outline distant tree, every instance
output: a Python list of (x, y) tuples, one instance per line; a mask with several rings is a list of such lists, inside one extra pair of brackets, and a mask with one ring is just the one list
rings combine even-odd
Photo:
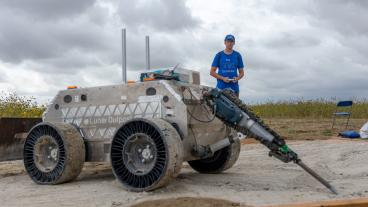
[(0, 98), (0, 117), (41, 117), (46, 107), (45, 105), (41, 105), (37, 104), (36, 99), (33, 97), (20, 96), (15, 92), (6, 93), (2, 92)]

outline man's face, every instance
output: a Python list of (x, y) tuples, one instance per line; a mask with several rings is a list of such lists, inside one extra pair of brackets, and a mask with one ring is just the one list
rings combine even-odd
[(235, 43), (236, 42), (232, 41), (226, 40), (225, 43), (224, 43), (227, 49), (232, 50)]

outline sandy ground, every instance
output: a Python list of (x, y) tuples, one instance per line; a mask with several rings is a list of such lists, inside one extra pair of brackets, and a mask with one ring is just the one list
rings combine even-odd
[[(0, 206), (130, 206), (145, 201), (170, 198), (177, 207), (186, 205), (195, 206), (195, 202), (188, 204), (190, 197), (205, 198), (206, 203), (211, 203), (212, 198), (228, 200), (232, 202), (214, 206), (230, 206), (245, 205), (260, 206), (274, 204), (317, 201), (336, 199), (368, 197), (368, 141), (334, 140), (297, 141), (291, 142), (290, 146), (298, 153), (305, 163), (317, 171), (337, 188), (339, 195), (333, 195), (320, 184), (294, 164), (286, 164), (267, 156), (267, 150), (260, 144), (243, 144), (239, 160), (234, 167), (222, 174), (212, 175), (196, 173), (185, 163), (179, 177), (167, 186), (152, 192), (133, 193), (123, 190), (120, 185), (114, 178), (108, 164), (98, 163), (86, 163), (84, 170), (75, 182), (52, 186), (34, 184), (24, 171), (22, 161), (4, 162), (0, 163)], [(199, 199), (202, 204), (197, 204), (204, 207), (203, 200)], [(216, 204), (222, 203), (212, 202)]]

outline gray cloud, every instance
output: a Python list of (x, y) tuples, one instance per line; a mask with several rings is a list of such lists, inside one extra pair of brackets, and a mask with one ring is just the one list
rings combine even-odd
[[(158, 2), (156, 11), (166, 15), (169, 20), (161, 19), (145, 24), (145, 19), (125, 19), (120, 17), (120, 10), (111, 10), (111, 6), (117, 6), (116, 2), (86, 1), (59, 1), (55, 2), (34, 0), (25, 2), (15, 1), (0, 1), (0, 62), (7, 63), (7, 68), (0, 69), (2, 75), (0, 81), (6, 86), (13, 85), (8, 89), (17, 91), (23, 95), (35, 96), (43, 101), (50, 100), (57, 90), (64, 88), (68, 85), (91, 86), (117, 83), (121, 81), (121, 28), (123, 24), (128, 30), (127, 36), (128, 40), (128, 66), (130, 79), (137, 79), (138, 75), (135, 71), (144, 70), (144, 35), (151, 33), (152, 45), (151, 43), (152, 67), (166, 67), (184, 61), (177, 57), (182, 57), (180, 48), (172, 47), (161, 48), (165, 44), (179, 44), (167, 32), (169, 30), (186, 32), (191, 26), (197, 26), (199, 21), (192, 17), (184, 1), (172, 2)], [(32, 75), (36, 76), (48, 86), (46, 90), (31, 90), (26, 85), (32, 85), (32, 81), (20, 85), (14, 82), (17, 78), (4, 76), (6, 70), (10, 74), (16, 74), (20, 67), (27, 69)], [(130, 10), (131, 14), (137, 15), (148, 7), (133, 6), (135, 11)], [(139, 4), (139, 2), (124, 2), (128, 5)], [(166, 32), (153, 33), (163, 28)], [(175, 17), (169, 17), (175, 13)]]
[[(1, 3), (0, 12), (0, 25), (2, 29), (0, 36), (0, 57), (3, 61), (15, 63), (27, 60), (37, 61), (45, 66), (35, 69), (43, 71), (47, 70), (54, 72), (58, 71), (63, 72), (73, 71), (77, 68), (83, 69), (98, 62), (113, 64), (120, 63), (121, 46), (120, 31), (121, 24), (111, 24), (108, 20), (108, 11), (99, 4), (95, 4), (94, 1), (83, 1), (76, 4), (65, 2), (61, 5), (40, 1), (30, 1), (24, 5), (17, 1), (6, 1)], [(121, 16), (122, 24), (128, 27), (128, 60), (132, 69), (143, 68), (144, 34), (136, 32), (143, 25), (155, 30), (179, 30), (196, 26), (199, 21), (192, 17), (184, 1), (157, 1), (147, 5), (140, 2), (126, 2), (121, 3), (116, 15)], [(159, 49), (156, 56), (160, 66), (170, 62), (165, 58), (160, 57), (176, 54), (178, 50), (168, 46), (165, 50)], [(157, 42), (162, 43), (169, 40), (167, 34), (153, 36)], [(48, 12), (52, 13), (60, 19), (50, 21)], [(149, 15), (149, 10), (153, 11), (152, 15), (158, 15), (157, 19)], [(58, 7), (59, 10), (52, 12), (50, 7)], [(23, 11), (15, 16), (14, 10)], [(33, 17), (42, 18), (35, 21)], [(72, 9), (68, 9), (70, 5), (74, 5)], [(117, 21), (111, 17), (109, 21)], [(14, 18), (4, 18), (10, 15)], [(151, 47), (155, 53), (155, 47)], [(127, 5), (132, 8), (122, 6)], [(42, 10), (41, 14), (38, 10)]]
[(132, 27), (148, 26), (152, 27), (157, 30), (172, 31), (179, 31), (183, 29), (191, 29), (199, 25), (199, 20), (193, 17), (188, 7), (186, 7), (184, 0), (173, 1), (169, 0), (161, 0), (143, 1), (141, 0), (133, 2), (128, 0), (120, 1), (119, 8), (119, 14), (122, 20), (127, 26)]
[(365, 21), (368, 17), (367, 8), (368, 10), (368, 2), (363, 0), (351, 1), (346, 1), (342, 0), (334, 1), (331, 0), (327, 1), (314, 1), (315, 6), (313, 11), (310, 12), (316, 16), (315, 23), (323, 25), (323, 26), (332, 28), (336, 31), (338, 31), (347, 35), (360, 35), (368, 32), (368, 26)]
[[(278, 1), (261, 5), (266, 15), (279, 17), (280, 28), (254, 41), (244, 41), (241, 45), (247, 46), (248, 68), (248, 79), (244, 80), (241, 87), (247, 99), (260, 100), (271, 99), (278, 100), (293, 97), (303, 97), (307, 98), (330, 97), (348, 98), (353, 97), (365, 97), (367, 85), (366, 77), (368, 76), (368, 62), (366, 56), (368, 49), (368, 39), (367, 26), (364, 22), (368, 13), (367, 1), (300, 1), (296, 2), (284, 1)], [(260, 20), (256, 23), (261, 27), (267, 23)]]
[(365, 36), (368, 31), (368, 26), (365, 21), (368, 17), (368, 2), (364, 0), (354, 0), (350, 1), (342, 0), (326, 0), (322, 1), (314, 0), (302, 0), (291, 4), (287, 1), (283, 1), (273, 5), (273, 9), (274, 9), (282, 14), (288, 14), (291, 16), (301, 16), (312, 25), (322, 30), (329, 30), (334, 33), (339, 33), (344, 36)]
[[(227, 5), (220, 4), (205, 8), (190, 5), (198, 2), (160, 0), (116, 1), (51, 1), (41, 0), (19, 1), (4, 0), (0, 2), (0, 65), (5, 62), (9, 70), (26, 69), (38, 76), (49, 86), (47, 91), (25, 90), (19, 85), (16, 89), (21, 93), (45, 97), (54, 95), (56, 90), (71, 84), (90, 86), (121, 82), (121, 27), (127, 27), (127, 58), (130, 79), (137, 79), (138, 73), (144, 69), (144, 36), (149, 34), (151, 39), (151, 64), (153, 68), (172, 66), (180, 63), (184, 67), (200, 70), (203, 84), (214, 85), (215, 81), (208, 73), (214, 55), (223, 48), (223, 36), (228, 33), (234, 33), (237, 39), (236, 50), (242, 53), (246, 66), (246, 78), (241, 81), (241, 95), (249, 102), (253, 102), (271, 99), (277, 100), (299, 97), (347, 97), (365, 94), (368, 63), (368, 27), (363, 20), (368, 19), (368, 9), (366, 1), (312, 1), (306, 0), (296, 1), (256, 2), (250, 3), (229, 1)], [(0, 82), (16, 85), (13, 77), (0, 76)], [(235, 13), (237, 18), (227, 18), (226, 15)], [(226, 12), (225, 7), (232, 10)]]
[[(60, 57), (71, 51), (76, 50), (88, 53), (96, 51), (103, 51), (109, 49), (109, 45), (105, 39), (108, 39), (110, 34), (104, 31), (102, 26), (89, 21), (88, 14), (84, 17), (81, 15), (73, 19), (68, 19), (61, 21), (48, 21), (48, 19), (40, 20), (35, 21), (27, 16), (17, 15), (13, 15), (6, 9), (0, 6), (0, 24), (2, 31), (0, 35), (0, 56), (3, 61), (12, 62), (18, 62), (29, 59), (41, 61), (50, 58), (55, 58)], [(13, 18), (4, 18), (10, 16)], [(68, 18), (68, 14), (64, 14)]]
[(5, 82), (6, 79), (5, 74), (1, 74), (3, 75), (0, 75), (0, 83), (3, 82)]
[(296, 48), (309, 47), (318, 46), (319, 43), (320, 45), (320, 40), (317, 38), (308, 34), (305, 34), (305, 31), (297, 31), (293, 33), (283, 33), (279, 34), (279, 36), (272, 37), (269, 39), (265, 40), (265, 46), (268, 47), (280, 49), (284, 48), (289, 49)]
[(43, 21), (53, 20), (61, 18), (72, 18), (79, 15), (94, 4), (95, 0), (80, 0), (76, 1), (72, 0), (61, 0), (63, 1), (55, 0), (29, 0), (25, 1), (21, 0), (1, 0), (1, 8), (6, 9), (14, 14), (19, 15), (24, 15), (31, 19), (35, 19)]

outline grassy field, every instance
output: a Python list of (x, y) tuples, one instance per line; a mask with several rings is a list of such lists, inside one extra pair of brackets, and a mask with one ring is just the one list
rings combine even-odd
[[(266, 103), (253, 105), (252, 108), (260, 117), (267, 118), (294, 118), (303, 119), (307, 118), (318, 119), (331, 118), (332, 114), (336, 109), (336, 101), (328, 100), (324, 99), (308, 100), (302, 100), (290, 101), (270, 102)], [(364, 119), (368, 119), (368, 100), (355, 100), (352, 109), (352, 118)], [(347, 110), (347, 108), (340, 108), (340, 110)]]
[[(268, 125), (280, 134), (288, 139), (326, 139), (332, 136), (337, 136), (339, 132), (346, 130), (352, 130), (359, 131), (363, 124), (368, 121), (368, 100), (355, 100), (352, 109), (352, 115), (347, 128), (345, 128), (345, 124), (346, 118), (341, 117), (337, 119), (337, 123), (332, 131), (332, 115), (336, 109), (336, 102), (334, 101), (323, 99), (318, 99), (316, 100), (302, 100), (294, 101), (274, 102), (252, 105), (251, 107), (256, 114), (265, 120)], [(346, 108), (340, 108), (340, 110), (349, 110)]]

